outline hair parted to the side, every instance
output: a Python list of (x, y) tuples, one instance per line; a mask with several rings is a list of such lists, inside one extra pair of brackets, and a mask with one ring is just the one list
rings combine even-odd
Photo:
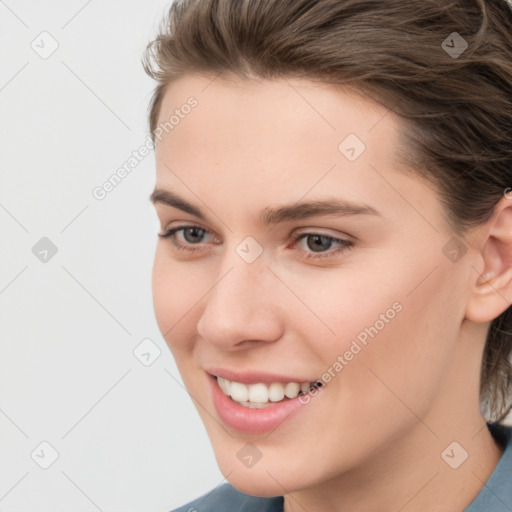
[[(403, 118), (404, 127), (400, 155), (411, 171), (431, 181), (444, 206), (447, 224), (459, 237), (489, 219), (496, 204), (512, 184), (512, 10), (504, 0), (177, 0), (171, 5), (155, 40), (148, 45), (143, 56), (143, 66), (147, 73), (158, 82), (149, 106), (149, 128), (153, 140), (166, 85), (188, 73), (215, 76), (268, 79), (283, 77), (296, 77), (352, 88), (385, 106)], [(485, 346), (481, 372), (481, 409), (488, 421), (501, 421), (509, 411), (512, 387), (512, 311), (511, 307), (492, 322)], [(454, 59), (440, 45), (455, 31), (469, 44), (463, 53)]]

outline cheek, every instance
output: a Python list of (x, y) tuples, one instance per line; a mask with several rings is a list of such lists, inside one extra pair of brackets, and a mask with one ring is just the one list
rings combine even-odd
[[(382, 328), (367, 338), (367, 343), (347, 369), (344, 381), (346, 400), (353, 405), (353, 412), (370, 421), (376, 415), (389, 422), (399, 424), (413, 419), (409, 407), (422, 418), (440, 393), (445, 378), (454, 362), (454, 352), (458, 336), (461, 299), (453, 297), (456, 287), (450, 269), (441, 266), (411, 294), (414, 283), (413, 275), (406, 275), (392, 287), (394, 297), (403, 307), (386, 325), (374, 322), (388, 305), (388, 297), (383, 301), (369, 301), (366, 310), (371, 312), (370, 316), (357, 313), (357, 322), (368, 322), (360, 325), (364, 332), (370, 332), (368, 324)], [(415, 276), (426, 275), (418, 271)]]
[(171, 350), (183, 343), (187, 338), (186, 333), (194, 314), (193, 307), (208, 289), (206, 285), (202, 286), (194, 273), (188, 270), (184, 271), (180, 264), (170, 259), (166, 252), (165, 242), (159, 241), (154, 260), (152, 275), (152, 284), (153, 304), (156, 321), (163, 336)]
[(406, 277), (393, 275), (392, 265), (396, 266), (394, 254), (389, 254), (387, 263), (384, 255), (379, 263), (388, 269), (384, 272), (373, 262), (364, 263), (361, 258), (348, 260), (337, 268), (315, 268), (287, 273), (283, 273), (283, 279), (301, 302), (297, 301), (292, 313), (288, 317), (288, 325), (292, 328), (300, 331), (301, 336), (311, 341), (311, 348), (322, 352), (324, 362), (349, 349), (355, 339), (362, 347), (369, 346), (371, 339), (382, 337), (392, 324), (397, 322), (401, 313)]
[(170, 321), (169, 316), (174, 309), (175, 294), (171, 291), (172, 289), (169, 285), (169, 272), (164, 263), (164, 259), (160, 247), (161, 243), (159, 240), (153, 264), (152, 275), (152, 291), (154, 312), (157, 323), (162, 334), (165, 339), (165, 334), (172, 325)]
[[(344, 402), (363, 415), (373, 414), (389, 407), (401, 416), (407, 412), (395, 394), (406, 403), (417, 403), (419, 408), (426, 408), (437, 392), (448, 367), (453, 361), (453, 353), (460, 325), (462, 298), (457, 276), (450, 264), (426, 252), (406, 264), (396, 254), (382, 255), (377, 266), (361, 265), (356, 269), (345, 268), (336, 275), (335, 271), (308, 277), (302, 276), (294, 281), (293, 288), (319, 319), (308, 313), (292, 322), (310, 342), (310, 348), (315, 351), (324, 366), (321, 370), (325, 380), (329, 379), (343, 396)], [(437, 263), (437, 269), (429, 275)]]

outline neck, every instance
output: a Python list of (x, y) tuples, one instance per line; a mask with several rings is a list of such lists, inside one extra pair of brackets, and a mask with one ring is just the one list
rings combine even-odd
[[(349, 512), (426, 512), (432, 511), (457, 512), (464, 510), (482, 489), (501, 457), (502, 449), (491, 436), (481, 416), (473, 422), (460, 427), (448, 427), (435, 435), (420, 422), (407, 439), (397, 439), (356, 471), (341, 475), (316, 487), (291, 493), (284, 496), (284, 512), (318, 512), (327, 510)], [(463, 449), (469, 455), (455, 470), (445, 460), (456, 466), (465, 456)], [(447, 450), (454, 440), (458, 443)]]
[(502, 447), (498, 445), (490, 433), (480, 412), (478, 379), (469, 380), (461, 377), (473, 371), (477, 376), (482, 354), (472, 345), (461, 341), (457, 358), (460, 364), (447, 375), (438, 399), (425, 416), (419, 419), (411, 410), (414, 421), (404, 430), (385, 440), (379, 448), (371, 453), (356, 467), (318, 485), (284, 495), (284, 512), (318, 512), (327, 510), (349, 512), (449, 512), (459, 512), (467, 507), (481, 490), (495, 468), (502, 454)]

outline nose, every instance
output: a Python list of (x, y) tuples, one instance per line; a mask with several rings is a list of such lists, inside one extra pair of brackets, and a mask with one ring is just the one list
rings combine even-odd
[(262, 343), (274, 342), (281, 338), (283, 334), (284, 315), (279, 303), (278, 281), (273, 273), (268, 269), (263, 261), (259, 261), (248, 264), (243, 261), (230, 260), (232, 264), (225, 266), (220, 278), (205, 298), (206, 302), (204, 309), (197, 324), (198, 335), (221, 350), (239, 350)]

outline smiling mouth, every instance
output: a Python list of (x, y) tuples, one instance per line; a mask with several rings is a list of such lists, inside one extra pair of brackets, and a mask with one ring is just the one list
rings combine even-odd
[(295, 398), (306, 393), (311, 390), (323, 386), (321, 381), (299, 383), (297, 382), (291, 382), (285, 383), (277, 382), (269, 384), (259, 383), (247, 385), (239, 382), (233, 381), (217, 376), (216, 379), (221, 390), (235, 402), (247, 408), (262, 408), (269, 407)]

